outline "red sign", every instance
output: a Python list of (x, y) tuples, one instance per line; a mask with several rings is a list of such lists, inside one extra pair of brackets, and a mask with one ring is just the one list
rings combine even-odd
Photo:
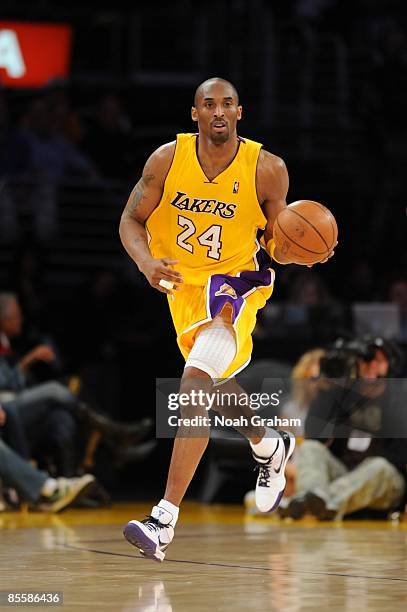
[(71, 27), (66, 25), (7, 22), (0, 22), (0, 85), (8, 87), (41, 87), (54, 79), (66, 77), (69, 73), (72, 35)]

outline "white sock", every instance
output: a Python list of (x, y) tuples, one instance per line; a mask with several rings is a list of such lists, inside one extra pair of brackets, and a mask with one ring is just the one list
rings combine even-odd
[(45, 482), (42, 488), (41, 489), (41, 494), (45, 497), (51, 497), (58, 487), (58, 483), (56, 479), (49, 477)]
[(271, 456), (275, 450), (277, 446), (278, 440), (281, 437), (272, 429), (266, 427), (264, 436), (259, 443), (255, 444), (250, 442), (251, 447), (257, 456), (266, 458)]
[(171, 524), (174, 528), (178, 519), (179, 511), (179, 507), (176, 506), (170, 502), (164, 499), (161, 499), (157, 505), (159, 507), (163, 508), (173, 516), (173, 519), (171, 520)]

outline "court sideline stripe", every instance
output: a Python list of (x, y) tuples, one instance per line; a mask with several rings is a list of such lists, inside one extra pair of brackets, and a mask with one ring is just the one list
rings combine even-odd
[[(187, 534), (179, 533), (177, 535), (177, 539), (196, 538), (198, 539), (203, 538), (207, 539), (212, 537), (216, 538), (220, 537), (224, 538), (240, 536), (242, 535), (242, 531), (235, 531), (227, 532), (223, 531), (215, 532), (212, 531), (210, 534), (206, 533), (185, 533)], [(100, 539), (102, 538), (80, 540), (79, 544), (108, 543), (118, 543), (123, 540), (117, 538)], [(273, 534), (272, 530), (265, 532), (244, 533), (245, 537), (252, 538), (263, 538), (266, 534)], [(291, 527), (289, 532), (294, 534), (303, 533), (303, 529)], [(365, 539), (354, 541), (356, 543), (365, 543)], [(318, 541), (313, 537), (312, 542)], [(331, 533), (333, 535), (332, 530)]]
[[(288, 570), (282, 571), (266, 567), (246, 566), (211, 562), (171, 559), (167, 559), (165, 563), (179, 563), (200, 565), (214, 567), (222, 567), (236, 569), (242, 569), (266, 571), (284, 574), (290, 573), (299, 574), (311, 575), (334, 576), (350, 578), (358, 578), (379, 580), (392, 581), (398, 581), (407, 582), (407, 579), (392, 577), (358, 575), (330, 572), (316, 572), (296, 570)], [(119, 553), (88, 548), (82, 548), (66, 543), (65, 542), (64, 547), (85, 552), (92, 552), (98, 554), (102, 554), (137, 559), (147, 561), (141, 557), (125, 553)]]

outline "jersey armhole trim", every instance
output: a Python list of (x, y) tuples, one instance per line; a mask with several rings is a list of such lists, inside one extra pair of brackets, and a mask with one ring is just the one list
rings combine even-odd
[[(171, 163), (166, 174), (164, 181), (161, 195), (160, 200), (157, 205), (146, 220), (145, 225), (146, 231), (148, 232), (147, 226), (148, 222), (152, 217), (161, 207), (163, 203), (163, 198), (166, 190), (167, 184), (167, 180), (169, 176), (175, 159), (175, 155), (177, 150), (178, 138), (178, 134), (175, 141), (174, 151), (172, 158)], [(149, 244), (152, 237), (150, 233), (150, 237)]]
[(166, 187), (167, 180), (173, 165), (175, 158), (178, 146), (178, 137), (179, 135), (177, 133), (176, 137), (174, 149), (170, 165), (166, 174), (163, 185), (163, 191), (161, 196), (161, 200), (164, 194)]
[(260, 155), (262, 149), (264, 148), (263, 145), (261, 145), (258, 151), (257, 159), (256, 162), (256, 166), (254, 176), (255, 186), (255, 190), (257, 201), (261, 210), (262, 210), (262, 204), (260, 201), (257, 186), (257, 172)]

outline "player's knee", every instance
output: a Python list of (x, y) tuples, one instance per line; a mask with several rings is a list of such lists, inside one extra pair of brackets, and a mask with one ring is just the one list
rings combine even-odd
[(182, 382), (184, 380), (192, 379), (196, 378), (204, 380), (210, 380), (210, 377), (208, 373), (198, 367), (186, 365), (182, 378)]
[(197, 368), (193, 367), (187, 367), (184, 371), (181, 381), (180, 388), (180, 393), (190, 393), (194, 391), (197, 393), (201, 391), (203, 393), (207, 392), (213, 387), (213, 383), (211, 377), (205, 372)]
[(46, 394), (50, 396), (54, 396), (58, 395), (60, 389), (61, 383), (57, 382), (59, 381), (52, 380), (44, 383), (42, 383), (41, 387), (37, 387), (39, 388)]
[(180, 403), (180, 410), (183, 418), (191, 418), (194, 416), (206, 414), (206, 409), (208, 405), (208, 394), (212, 392), (213, 384), (209, 376), (202, 376), (200, 372), (195, 368), (188, 368), (188, 372), (184, 372), (180, 387), (180, 398), (182, 395), (182, 403)]
[(65, 403), (71, 403), (73, 399), (72, 395), (68, 388), (66, 387), (58, 381), (50, 381), (43, 384), (41, 389), (44, 395), (47, 399), (51, 399), (58, 402)]

